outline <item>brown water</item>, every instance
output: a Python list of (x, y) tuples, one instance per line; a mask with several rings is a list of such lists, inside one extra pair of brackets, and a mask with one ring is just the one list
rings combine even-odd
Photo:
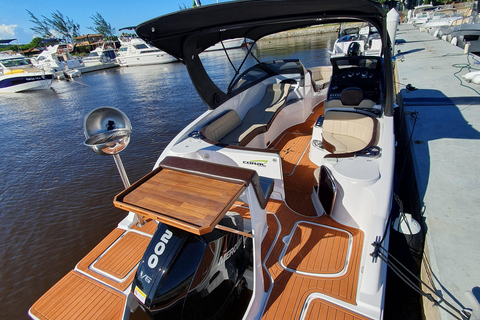
[[(36, 300), (75, 266), (78, 261), (109, 233), (127, 213), (112, 206), (113, 197), (124, 188), (112, 157), (96, 155), (84, 146), (83, 121), (86, 114), (97, 107), (106, 106), (119, 108), (130, 118), (133, 128), (130, 144), (121, 154), (124, 166), (132, 183), (150, 171), (161, 152), (172, 138), (185, 126), (206, 110), (193, 87), (182, 63), (171, 64), (124, 68), (96, 72), (83, 75), (73, 81), (55, 81), (51, 90), (28, 93), (0, 95), (0, 128), (1, 132), (0, 155), (0, 295), (0, 319), (28, 319), (27, 311)], [(336, 34), (266, 41), (255, 53), (263, 61), (281, 58), (299, 58), (307, 67), (328, 64), (329, 56), (326, 50), (332, 48)], [(225, 86), (233, 73), (222, 52), (210, 52), (202, 57), (218, 84)], [(231, 51), (233, 61), (238, 63), (246, 51), (242, 49)], [(143, 319), (141, 312), (135, 312), (133, 319)]]

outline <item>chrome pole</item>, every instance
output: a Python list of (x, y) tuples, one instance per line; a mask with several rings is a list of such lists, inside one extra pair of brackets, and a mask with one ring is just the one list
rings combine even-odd
[(125, 187), (126, 188), (130, 187), (130, 183), (125, 170), (122, 162), (120, 157), (118, 153), (113, 155), (114, 160), (120, 175), (123, 183)]
[[(130, 187), (130, 183), (120, 157), (118, 153), (114, 154), (113, 153), (113, 157), (118, 170), (125, 188), (126, 188)], [(145, 222), (142, 215), (138, 214), (135, 214), (137, 219), (137, 226), (141, 226), (145, 224)]]

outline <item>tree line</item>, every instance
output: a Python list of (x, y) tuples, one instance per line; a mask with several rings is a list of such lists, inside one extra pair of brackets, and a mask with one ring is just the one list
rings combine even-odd
[[(76, 23), (71, 19), (69, 17), (65, 16), (58, 10), (52, 13), (50, 18), (43, 16), (39, 19), (32, 12), (27, 9), (27, 11), (30, 16), (30, 21), (35, 25), (30, 29), (33, 31), (41, 38), (47, 39), (52, 38), (56, 38), (60, 35), (61, 38), (67, 42), (73, 42), (74, 38), (80, 36), (80, 25)], [(113, 40), (116, 39), (115, 33), (116, 31), (103, 17), (100, 13), (96, 12), (96, 14), (90, 17), (93, 21), (93, 26), (87, 28), (98, 34), (101, 34), (104, 38)]]

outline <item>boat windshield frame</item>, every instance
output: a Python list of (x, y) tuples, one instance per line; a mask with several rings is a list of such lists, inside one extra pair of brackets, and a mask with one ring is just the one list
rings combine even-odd
[[(385, 70), (392, 70), (391, 63), (391, 46), (386, 27), (386, 12), (379, 3), (369, 0), (299, 0), (295, 1), (283, 0), (238, 0), (230, 2), (209, 5), (183, 10), (147, 21), (137, 26), (135, 30), (137, 35), (148, 43), (173, 56), (186, 65), (190, 77), (199, 95), (209, 109), (216, 109), (232, 97), (233, 93), (226, 93), (217, 86), (206, 71), (199, 54), (211, 46), (223, 40), (238, 38), (249, 38), (255, 42), (268, 35), (294, 29), (305, 28), (316, 25), (346, 22), (367, 22), (374, 26), (379, 32), (382, 42), (382, 54), (385, 59)], [(385, 109), (385, 114), (393, 117), (393, 108), (395, 96), (392, 75), (388, 75)]]
[[(26, 59), (22, 57), (11, 57), (13, 58), (9, 58), (0, 60), (1, 65), (6, 68), (10, 68), (26, 66), (30, 65)], [(22, 63), (20, 64), (13, 64), (11, 63), (16, 61), (22, 61)]]
[[(249, 68), (233, 79), (227, 90), (227, 94), (235, 95), (271, 77), (289, 74), (300, 74), (302, 81), (304, 78), (305, 72), (305, 68), (299, 59), (283, 59), (279, 60), (275, 60), (259, 63)], [(286, 68), (281, 66), (287, 66)]]

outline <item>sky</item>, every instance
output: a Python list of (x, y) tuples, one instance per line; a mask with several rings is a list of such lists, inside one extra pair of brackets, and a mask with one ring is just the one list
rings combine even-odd
[[(90, 18), (98, 12), (116, 31), (119, 36), (118, 30), (124, 27), (135, 26), (141, 23), (159, 16), (173, 12), (178, 11), (180, 6), (192, 7), (192, 0), (139, 0), (135, 1), (129, 0), (95, 0), (65, 1), (51, 0), (47, 1), (31, 0), (0, 0), (1, 4), (0, 17), (0, 39), (9, 39), (16, 38), (19, 44), (28, 44), (36, 36), (31, 29), (34, 25), (30, 20), (32, 19), (26, 10), (31, 11), (39, 20), (43, 20), (42, 15), (50, 19), (52, 14), (57, 11), (80, 25), (81, 34), (94, 33), (89, 27), (93, 27), (93, 20)], [(216, 4), (216, 0), (201, 0), (202, 5)], [(219, 2), (225, 2), (228, 0), (218, 0)]]

